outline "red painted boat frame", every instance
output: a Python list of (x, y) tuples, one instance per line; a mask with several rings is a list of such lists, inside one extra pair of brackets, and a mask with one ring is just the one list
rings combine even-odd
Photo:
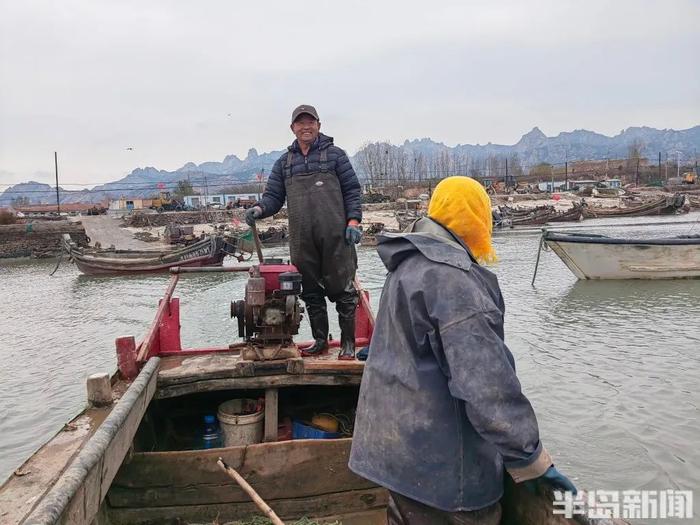
[[(182, 356), (222, 352), (231, 352), (247, 343), (242, 342), (234, 345), (223, 347), (182, 348), (180, 333), (180, 298), (172, 296), (182, 273), (196, 273), (196, 271), (181, 272), (179, 268), (171, 268), (172, 274), (163, 297), (159, 302), (155, 317), (144, 337), (137, 344), (133, 336), (117, 338), (115, 342), (118, 361), (118, 370), (125, 379), (134, 379), (141, 368), (151, 357)], [(360, 297), (357, 308), (355, 336), (357, 348), (368, 345), (371, 339), (375, 321), (369, 302), (369, 295), (356, 278), (355, 285)], [(211, 271), (226, 272), (247, 271), (247, 268), (201, 268), (202, 272)], [(338, 340), (331, 340), (329, 346), (337, 348), (340, 344)]]

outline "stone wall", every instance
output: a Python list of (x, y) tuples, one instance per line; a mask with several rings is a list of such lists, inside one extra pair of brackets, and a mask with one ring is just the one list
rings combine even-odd
[(88, 246), (88, 241), (83, 225), (78, 222), (58, 221), (35, 221), (23, 224), (0, 225), (0, 258), (29, 257), (51, 257), (59, 255), (62, 249), (63, 234), (68, 233), (79, 246)]

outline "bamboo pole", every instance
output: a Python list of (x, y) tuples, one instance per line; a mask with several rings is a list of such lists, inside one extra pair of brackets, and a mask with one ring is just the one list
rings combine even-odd
[(219, 456), (217, 463), (230, 477), (236, 481), (239, 485), (248, 495), (251, 499), (266, 516), (272, 521), (273, 525), (285, 525), (284, 523), (269, 506), (246, 481), (237, 471), (225, 463), (223, 459)]

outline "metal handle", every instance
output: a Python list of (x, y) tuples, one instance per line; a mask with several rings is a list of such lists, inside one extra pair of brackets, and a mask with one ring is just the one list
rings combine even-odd
[(259, 261), (262, 265), (263, 261), (262, 247), (261, 243), (255, 223), (251, 226), (251, 228), (253, 235), (257, 253)]

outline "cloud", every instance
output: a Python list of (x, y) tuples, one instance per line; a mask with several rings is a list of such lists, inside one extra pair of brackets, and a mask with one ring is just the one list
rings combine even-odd
[(27, 179), (34, 171), (50, 169), (56, 150), (67, 182), (99, 183), (122, 176), (140, 165), (174, 170), (188, 161), (219, 160), (231, 152), (242, 156), (252, 145), (260, 151), (280, 149), (292, 139), (287, 126), (291, 109), (300, 102), (317, 104), (325, 128), (345, 148), (352, 151), (366, 140), (430, 137), (451, 144), (471, 142), (514, 142), (535, 124), (552, 133), (582, 127), (612, 134), (629, 125), (685, 128), (700, 122), (700, 75), (693, 52), (700, 47), (700, 35), (693, 25), (700, 17), (700, 5), (694, 1), (626, 0), (615, 2), (542, 0), (525, 2), (389, 1), (318, 2), (311, 10), (289, 2), (170, 1), (124, 2), (73, 0), (57, 3), (44, 0), (0, 4), (0, 78), (0, 114), (0, 178)]

